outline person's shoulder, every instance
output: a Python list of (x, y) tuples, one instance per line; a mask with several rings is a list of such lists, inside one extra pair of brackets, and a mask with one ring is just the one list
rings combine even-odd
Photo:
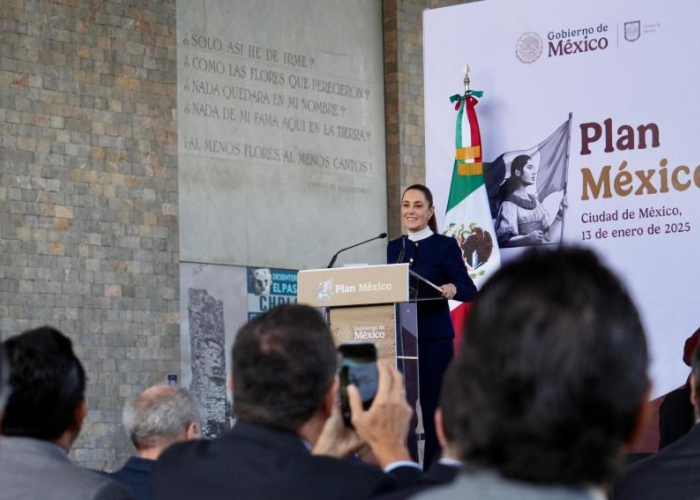
[(133, 500), (134, 498), (132, 494), (127, 487), (111, 479), (107, 479), (100, 484), (99, 484), (93, 493), (89, 498), (91, 500)]
[(459, 244), (455, 238), (450, 236), (443, 235), (435, 232), (432, 236), (426, 239), (426, 243), (437, 246), (441, 248), (450, 248), (454, 246), (459, 246)]
[(131, 457), (121, 468), (109, 473), (99, 472), (123, 484), (130, 484), (133, 482), (139, 482), (144, 480), (144, 478), (149, 478), (156, 463), (156, 460), (149, 460), (137, 457)]
[(358, 460), (340, 460), (329, 457), (312, 457), (313, 461), (309, 463), (315, 466), (322, 464), (320, 468), (313, 469), (321, 472), (315, 472), (316, 477), (325, 477), (330, 484), (336, 483), (345, 484), (345, 498), (364, 498), (393, 493), (410, 489), (419, 484), (423, 476), (421, 469), (417, 466), (407, 465), (399, 465), (387, 473), (375, 466), (367, 464)]
[(395, 263), (402, 250), (406, 244), (406, 238), (403, 236), (396, 239), (389, 241), (386, 248), (387, 259), (387, 263)]
[(649, 486), (657, 481), (657, 476), (656, 472), (660, 461), (657, 454), (639, 461), (626, 468), (615, 481), (612, 487), (612, 493), (611, 498), (618, 500), (632, 500), (638, 497), (640, 492), (645, 491)]
[(674, 475), (681, 482), (686, 476), (686, 471), (691, 462), (700, 460), (700, 426), (696, 425), (687, 435), (650, 456), (633, 464), (624, 470), (614, 484), (614, 498), (624, 500), (635, 498), (637, 494), (646, 490), (650, 485), (675, 483)]
[(400, 247), (402, 245), (402, 241), (405, 237), (402, 235), (401, 237), (391, 240), (388, 243), (388, 247), (392, 248), (396, 247)]
[(663, 401), (662, 400), (661, 406), (667, 405), (684, 404), (691, 405), (690, 396), (691, 391), (689, 385), (684, 385), (673, 390), (666, 394)]
[(700, 424), (694, 424), (686, 434), (676, 441), (670, 444), (650, 457), (635, 464), (630, 468), (634, 468), (637, 464), (642, 465), (649, 461), (653, 463), (659, 460), (663, 460), (672, 457), (678, 457), (692, 459), (696, 460), (700, 458)]
[(425, 240), (427, 241), (431, 241), (439, 242), (443, 244), (446, 244), (451, 242), (456, 241), (455, 238), (438, 233), (432, 233), (434, 234), (430, 237)]
[[(482, 498), (480, 494), (485, 492), (480, 489), (484, 480), (483, 478), (475, 477), (471, 474), (460, 474), (451, 482), (446, 484), (438, 485), (423, 489), (415, 498), (420, 499), (444, 499), (471, 498), (470, 494), (475, 494), (474, 498)], [(492, 485), (487, 483), (485, 486), (489, 489)], [(474, 485), (476, 482), (476, 490)]]
[(389, 488), (393, 482), (384, 472), (379, 469), (360, 462), (307, 454), (294, 456), (294, 460), (287, 460), (291, 457), (280, 457), (280, 463), (284, 465), (277, 473), (276, 477), (279, 484), (274, 488), (294, 491), (294, 498), (310, 498), (344, 500), (350, 500), (360, 498), (368, 498)]
[[(536, 208), (539, 203), (538, 199), (533, 194), (529, 193), (525, 196), (520, 195), (515, 193), (511, 193), (503, 202), (506, 208), (513, 208), (518, 207), (522, 209), (528, 210), (532, 210)], [(512, 205), (507, 205), (510, 203)]]
[(593, 498), (588, 488), (551, 484), (538, 484), (505, 478), (493, 470), (468, 468), (462, 471), (452, 483), (442, 486), (435, 486), (412, 498), (429, 500), (455, 500), (465, 498), (477, 498), (481, 500), (498, 500), (506, 498), (512, 498), (532, 500), (580, 500)]
[(67, 457), (65, 452), (52, 443), (30, 438), (3, 438), (0, 446), (0, 498), (65, 498), (105, 500), (132, 499), (127, 489), (105, 475), (72, 463)]
[(329, 478), (335, 477), (342, 478), (342, 482), (355, 482), (367, 485), (374, 484), (378, 484), (387, 480), (394, 480), (398, 478), (402, 478), (402, 474), (413, 474), (413, 477), (420, 478), (420, 469), (407, 466), (402, 466), (393, 470), (389, 475), (376, 466), (365, 463), (359, 460), (351, 459), (339, 459), (332, 457), (309, 455), (306, 461), (300, 461), (301, 467), (309, 467), (316, 471), (325, 471), (317, 476), (325, 475)]
[(363, 477), (369, 479), (378, 479), (385, 475), (379, 468), (354, 460), (344, 460), (332, 457), (315, 455), (307, 455), (295, 463), (302, 468), (309, 468), (314, 470), (323, 471), (327, 474), (351, 477)]
[(239, 475), (246, 462), (256, 455), (246, 442), (233, 441), (230, 431), (222, 436), (210, 440), (204, 439), (181, 442), (170, 446), (160, 455), (153, 469), (150, 482), (152, 494), (154, 500), (177, 498), (195, 498), (195, 492), (199, 491), (202, 497), (223, 498), (213, 493), (209, 488), (216, 484), (221, 485), (213, 491), (228, 491), (231, 487), (230, 482)]
[(168, 447), (160, 456), (156, 464), (156, 469), (160, 468), (165, 464), (174, 464), (184, 460), (188, 461), (200, 457), (208, 457), (222, 452), (225, 447), (221, 442), (225, 440), (232, 440), (230, 433), (213, 439), (204, 439), (184, 441), (176, 443)]
[(133, 497), (126, 487), (105, 475), (81, 467), (71, 463), (61, 469), (61, 479), (56, 482), (56, 488), (68, 493), (70, 491), (71, 498), (84, 498), (92, 500), (109, 500), (132, 499)]
[(401, 248), (403, 245), (402, 240), (405, 240), (405, 245), (413, 245), (418, 244), (418, 246), (423, 245), (436, 245), (443, 246), (453, 244), (456, 242), (455, 238), (438, 233), (434, 233), (430, 236), (416, 242), (410, 240), (405, 236), (392, 240), (388, 244), (390, 248)]
[(503, 219), (503, 217), (507, 218), (518, 211), (519, 205), (508, 199), (505, 199), (500, 203), (499, 208), (499, 214)]

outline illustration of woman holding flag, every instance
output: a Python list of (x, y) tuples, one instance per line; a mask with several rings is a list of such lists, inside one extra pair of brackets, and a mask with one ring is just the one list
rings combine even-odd
[(537, 245), (554, 241), (560, 230), (564, 212), (568, 206), (566, 196), (562, 198), (558, 212), (550, 224), (550, 216), (537, 197), (528, 191), (529, 187), (535, 184), (537, 176), (537, 169), (530, 156), (523, 154), (516, 157), (511, 164), (511, 176), (500, 186), (498, 198), (500, 205), (495, 224), (495, 229), (498, 241), (500, 247), (512, 247)]

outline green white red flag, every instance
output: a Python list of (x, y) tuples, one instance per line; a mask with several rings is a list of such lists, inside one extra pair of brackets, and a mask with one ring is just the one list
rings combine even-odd
[(455, 108), (457, 110), (455, 156), (453, 171), (444, 224), (442, 233), (456, 238), (463, 253), (463, 259), (470, 275), (478, 289), (484, 282), (500, 265), (500, 255), (494, 232), (487, 191), (484, 180), (480, 132), (475, 107), (482, 93), (468, 90), (462, 95), (453, 95), (450, 100), (456, 103)]
[[(475, 107), (483, 92), (467, 90), (462, 94), (453, 95), (450, 99), (454, 104), (457, 112), (456, 127), (455, 157), (450, 189), (442, 234), (456, 238), (462, 251), (462, 256), (470, 276), (478, 289), (500, 265), (500, 253), (494, 231), (488, 196), (484, 180), (480, 132)], [(458, 336), (462, 331), (467, 305), (454, 302), (456, 307), (451, 307), (454, 326)]]

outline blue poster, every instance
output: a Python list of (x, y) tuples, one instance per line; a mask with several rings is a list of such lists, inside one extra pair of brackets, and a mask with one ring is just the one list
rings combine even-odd
[(297, 303), (297, 270), (293, 270), (270, 268), (247, 267), (248, 305), (248, 318), (249, 320), (277, 305), (285, 303)]

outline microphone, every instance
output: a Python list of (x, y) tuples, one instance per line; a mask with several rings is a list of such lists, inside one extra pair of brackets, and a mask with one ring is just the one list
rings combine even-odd
[(397, 264), (399, 263), (403, 263), (403, 259), (405, 255), (406, 246), (405, 248), (406, 243), (405, 241), (406, 239), (404, 235), (403, 234), (401, 238), (402, 240), (402, 249), (397, 260)]
[(356, 247), (370, 242), (378, 239), (382, 239), (387, 237), (387, 233), (382, 233), (377, 236), (367, 240), (342, 249), (337, 252), (332, 258), (327, 267), (328, 268), (332, 268), (336, 261), (339, 254), (345, 251)]

